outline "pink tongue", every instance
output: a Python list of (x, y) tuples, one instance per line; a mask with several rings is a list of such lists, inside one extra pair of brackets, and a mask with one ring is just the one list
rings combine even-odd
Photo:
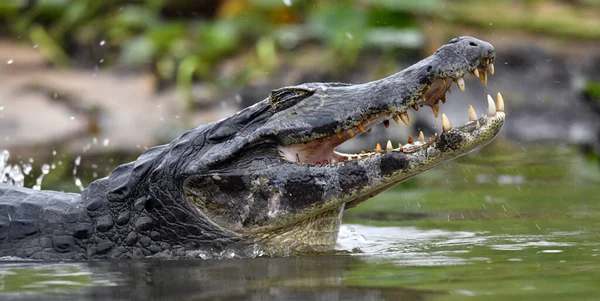
[(284, 147), (280, 147), (280, 150), (287, 160), (294, 162), (318, 163), (331, 162), (333, 155), (334, 148), (338, 145), (327, 141), (322, 142), (313, 142), (305, 144), (297, 144)]

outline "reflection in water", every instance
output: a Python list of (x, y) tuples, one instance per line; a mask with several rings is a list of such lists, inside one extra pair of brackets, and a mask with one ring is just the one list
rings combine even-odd
[[(144, 261), (92, 262), (88, 264), (62, 264), (52, 265), (41, 263), (33, 263), (13, 265), (4, 265), (0, 270), (0, 283), (7, 284), (20, 273), (27, 272), (27, 279), (20, 279), (29, 284), (18, 287), (13, 293), (3, 289), (11, 297), (17, 299), (27, 299), (40, 296), (42, 292), (60, 292), (56, 299), (70, 298), (108, 300), (269, 300), (421, 300), (431, 292), (399, 288), (387, 288), (352, 286), (344, 285), (345, 274), (361, 267), (364, 263), (361, 259), (349, 256), (316, 256), (299, 258), (268, 258), (201, 261)], [(64, 280), (49, 281), (44, 277), (53, 275), (57, 279), (76, 275), (86, 281)], [(49, 297), (44, 295), (45, 301)]]

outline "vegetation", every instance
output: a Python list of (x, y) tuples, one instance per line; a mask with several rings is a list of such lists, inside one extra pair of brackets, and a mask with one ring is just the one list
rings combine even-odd
[[(150, 68), (161, 86), (174, 83), (190, 98), (190, 85), (196, 79), (214, 82), (223, 86), (245, 83), (248, 79), (262, 76), (277, 67), (279, 52), (309, 43), (324, 45), (326, 54), (341, 68), (353, 65), (362, 49), (379, 48), (420, 47), (423, 40), (416, 25), (418, 19), (425, 18), (455, 24), (468, 24), (487, 28), (492, 24), (497, 28), (518, 28), (543, 33), (590, 39), (600, 39), (600, 32), (592, 29), (599, 27), (598, 8), (593, 1), (571, 1), (582, 9), (572, 9), (560, 1), (506, 1), (490, 3), (479, 0), (445, 2), (438, 0), (414, 1), (407, 0), (387, 1), (382, 0), (338, 1), (306, 0), (214, 0), (210, 1), (144, 0), (129, 1), (117, 0), (98, 1), (94, 0), (5, 0), (0, 2), (0, 33), (5, 32), (16, 38), (30, 41), (55, 66), (118, 66), (124, 68)], [(218, 62), (234, 56), (238, 67), (234, 72), (216, 72)]]

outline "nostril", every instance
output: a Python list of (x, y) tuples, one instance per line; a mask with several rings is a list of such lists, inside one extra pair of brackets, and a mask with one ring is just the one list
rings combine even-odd
[(477, 44), (473, 42), (468, 43), (471, 45), (469, 46), (477, 46)]
[(431, 72), (432, 68), (431, 64), (429, 67), (428, 65), (427, 72)]

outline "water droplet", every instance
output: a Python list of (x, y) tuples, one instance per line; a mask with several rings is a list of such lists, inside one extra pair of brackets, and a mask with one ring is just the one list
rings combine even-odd
[(100, 46), (104, 46), (106, 42), (104, 41), (106, 40), (101, 40), (99, 43)]
[(0, 111), (3, 111), (4, 110), (4, 106), (0, 106)]
[(109, 138), (105, 138), (103, 141), (103, 146), (107, 147), (108, 145), (109, 147), (110, 142)]
[(75, 118), (76, 117), (72, 116), (71, 115), (70, 120), (74, 120)]
[(13, 64), (14, 60), (12, 59), (8, 59), (7, 62), (7, 64), (10, 64), (8, 65)]
[(81, 162), (81, 156), (79, 156), (75, 158), (74, 162), (75, 166), (79, 166)]
[(56, 156), (57, 153), (56, 150), (53, 150), (52, 153), (53, 156)]
[(104, 59), (100, 59), (99, 62), (100, 64), (104, 63)]
[(288, 7), (292, 5), (292, 1), (290, 0), (283, 0), (283, 2), (287, 7), (288, 5)]
[(41, 167), (42, 174), (44, 175), (48, 174), (50, 170), (50, 166), (47, 164), (43, 164)]
[(351, 40), (353, 39), (353, 35), (349, 32), (346, 32), (345, 34), (348, 39)]
[(34, 46), (33, 44), (33, 49), (36, 49), (40, 47), (38, 46), (40, 45), (36, 44)]
[(22, 169), (24, 174), (29, 175), (30, 171), (31, 173), (32, 168), (31, 164), (27, 163), (25, 163), (24, 165), (23, 163), (23, 167)]
[(80, 190), (81, 192), (82, 190), (83, 192), (84, 188), (80, 179), (81, 178), (75, 177), (75, 184)]

